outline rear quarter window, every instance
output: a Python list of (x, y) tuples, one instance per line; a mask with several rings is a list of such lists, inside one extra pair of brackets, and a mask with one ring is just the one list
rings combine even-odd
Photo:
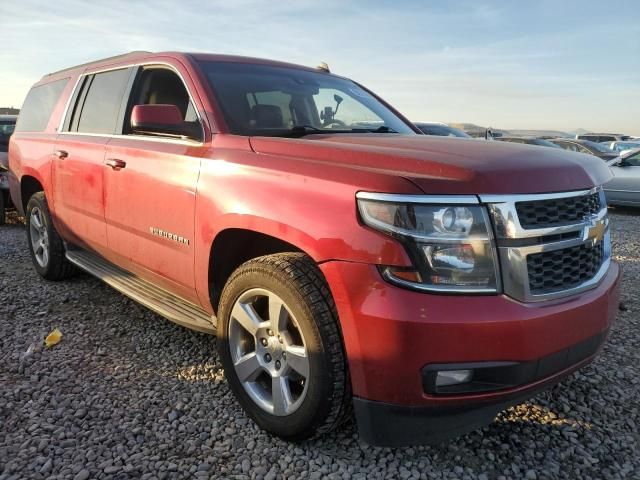
[(67, 78), (45, 84), (39, 85), (32, 88), (29, 92), (21, 109), (15, 129), (16, 132), (26, 131), (33, 132), (40, 132), (45, 130), (54, 108), (58, 101), (69, 79)]

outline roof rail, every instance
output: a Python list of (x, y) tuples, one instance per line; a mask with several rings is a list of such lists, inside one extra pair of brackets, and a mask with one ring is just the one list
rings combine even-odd
[(133, 51), (127, 53), (105, 58), (81, 64), (63, 69), (43, 75), (46, 77), (56, 75), (62, 73), (80, 68), (89, 66), (109, 61), (114, 61), (126, 58), (130, 56), (137, 56), (143, 54), (148, 54), (152, 52), (146, 51)]

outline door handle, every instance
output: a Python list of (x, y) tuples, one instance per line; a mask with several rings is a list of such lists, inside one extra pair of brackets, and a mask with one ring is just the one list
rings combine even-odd
[(126, 163), (125, 161), (120, 159), (111, 158), (106, 160), (105, 159), (105, 164), (109, 166), (114, 170), (116, 171), (121, 170), (121, 169), (126, 167)]
[(64, 150), (55, 150), (54, 154), (55, 154), (56, 157), (62, 160), (68, 157), (68, 152)]

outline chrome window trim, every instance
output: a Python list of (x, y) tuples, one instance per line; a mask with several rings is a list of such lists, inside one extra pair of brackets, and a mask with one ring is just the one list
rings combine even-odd
[(67, 99), (63, 113), (59, 123), (55, 130), (58, 133), (62, 133), (62, 129), (72, 100), (74, 96), (79, 84), (83, 78), (82, 75), (79, 75)]
[(433, 195), (393, 194), (361, 191), (356, 193), (356, 199), (371, 200), (384, 202), (407, 203), (434, 204), (469, 205), (478, 205), (480, 202), (477, 196), (473, 195)]
[(78, 78), (74, 87), (71, 91), (57, 129), (58, 134), (68, 134), (98, 136), (110, 138), (122, 138), (147, 139), (147, 136), (137, 135), (90, 133), (62, 131), (66, 117), (71, 106), (71, 102), (82, 79), (87, 76), (113, 71), (137, 67), (142, 67), (157, 66), (168, 69), (174, 72), (180, 79), (189, 96), (189, 99), (192, 104), (202, 131), (202, 141), (192, 140), (175, 139), (168, 137), (159, 137), (158, 139), (151, 137), (152, 141), (160, 141), (170, 143), (175, 143), (186, 144), (194, 146), (202, 146), (205, 142), (205, 130), (202, 116), (197, 108), (192, 94), (183, 76), (174, 66), (167, 62), (157, 61), (148, 61), (115, 66), (94, 70), (86, 70), (79, 74)]
[(58, 135), (71, 136), (84, 136), (97, 137), (121, 139), (126, 139), (148, 141), (152, 142), (177, 144), (194, 147), (203, 146), (205, 143), (194, 140), (184, 139), (174, 139), (160, 136), (156, 137), (144, 135), (135, 135), (109, 134), (93, 133), (71, 132), (59, 132)]

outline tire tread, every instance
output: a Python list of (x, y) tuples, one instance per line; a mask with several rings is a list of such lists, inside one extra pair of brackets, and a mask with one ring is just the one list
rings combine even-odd
[[(310, 437), (315, 438), (334, 430), (352, 417), (352, 400), (350, 380), (341, 331), (339, 327), (339, 320), (334, 300), (324, 277), (313, 260), (307, 254), (294, 252), (287, 252), (258, 257), (245, 263), (232, 274), (227, 284), (231, 283), (239, 276), (256, 271), (278, 278), (274, 275), (273, 270), (279, 271), (287, 277), (287, 281), (305, 297), (317, 326), (322, 336), (328, 340), (325, 346), (331, 363), (333, 367), (333, 393), (330, 403), (329, 412), (321, 425), (317, 426)], [(220, 303), (227, 301), (228, 292), (224, 290)]]

